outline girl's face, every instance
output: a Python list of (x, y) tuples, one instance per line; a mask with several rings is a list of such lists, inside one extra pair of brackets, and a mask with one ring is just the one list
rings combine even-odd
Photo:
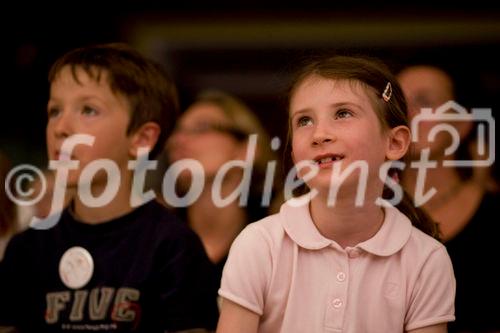
[[(382, 127), (370, 99), (366, 88), (355, 82), (344, 80), (335, 80), (327, 79), (317, 76), (309, 76), (296, 89), (290, 101), (290, 112), (292, 135), (292, 157), (295, 163), (307, 160), (319, 167), (319, 173), (307, 183), (310, 188), (314, 188), (321, 192), (329, 189), (333, 165), (340, 163), (340, 171), (344, 170), (352, 163), (356, 161), (363, 161), (369, 168), (369, 179), (378, 179), (379, 168), (386, 159), (389, 142), (388, 136)], [(343, 188), (349, 184), (357, 187), (357, 179), (359, 172), (355, 171), (342, 184)], [(303, 173), (299, 171), (299, 177), (309, 170), (305, 169)]]
[(199, 102), (193, 105), (185, 112), (179, 121), (176, 129), (167, 143), (168, 152), (170, 161), (173, 162), (183, 159), (194, 159), (200, 162), (207, 177), (213, 177), (222, 166), (229, 161), (245, 158), (246, 145), (236, 140), (234, 136), (224, 129), (230, 129), (232, 126), (223, 111), (218, 106), (208, 103)]

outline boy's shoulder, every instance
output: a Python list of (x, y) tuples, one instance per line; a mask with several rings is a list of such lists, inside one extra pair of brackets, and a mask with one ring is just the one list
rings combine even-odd
[(18, 249), (32, 250), (46, 246), (52, 247), (62, 242), (71, 241), (68, 237), (78, 241), (84, 239), (106, 234), (118, 237), (125, 235), (128, 237), (144, 237), (144, 235), (150, 235), (149, 239), (154, 239), (158, 242), (191, 239), (196, 238), (196, 236), (187, 225), (168, 209), (159, 203), (153, 200), (138, 207), (131, 212), (125, 215), (98, 225), (92, 225), (76, 221), (69, 209), (65, 209), (61, 214), (58, 221), (52, 228), (44, 229), (28, 228), (13, 236), (10, 242)]
[(186, 223), (182, 221), (179, 217), (170, 210), (158, 202), (154, 200), (149, 202), (138, 208), (130, 214), (136, 214), (136, 219), (144, 226), (148, 225), (159, 229), (157, 230), (161, 231), (189, 232), (189, 228)]

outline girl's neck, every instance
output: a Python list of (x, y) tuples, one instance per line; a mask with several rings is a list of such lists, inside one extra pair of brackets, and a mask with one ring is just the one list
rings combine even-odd
[(311, 216), (314, 223), (319, 231), (323, 236), (336, 242), (343, 248), (348, 247), (352, 247), (360, 243), (369, 239), (375, 235), (383, 224), (384, 216), (383, 208), (375, 204), (375, 199), (367, 195), (361, 207), (356, 207), (354, 199), (351, 198), (347, 199), (339, 195), (334, 206), (327, 206), (327, 199), (323, 196), (319, 195), (312, 199), (310, 205)]

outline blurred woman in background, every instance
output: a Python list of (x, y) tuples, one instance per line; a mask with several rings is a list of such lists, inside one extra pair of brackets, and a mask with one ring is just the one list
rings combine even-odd
[[(267, 164), (275, 159), (269, 136), (253, 112), (241, 101), (235, 97), (221, 91), (208, 91), (201, 93), (181, 117), (174, 132), (167, 145), (168, 158), (170, 163), (185, 159), (194, 159), (200, 163), (204, 171), (204, 187), (196, 201), (184, 209), (179, 210), (189, 225), (200, 237), (210, 259), (217, 267), (219, 280), (232, 242), (242, 229), (249, 223), (260, 219), (269, 213), (269, 203), (274, 190), (273, 186), (265, 188), (264, 183)], [(232, 161), (253, 162), (248, 198), (241, 204), (238, 196), (228, 204), (219, 207), (211, 194), (217, 174), (225, 164)], [(238, 189), (244, 179), (244, 171), (242, 167), (231, 167), (221, 180), (220, 189), (221, 197), (225, 198)], [(186, 170), (179, 175), (176, 186), (179, 193), (185, 193), (191, 187), (193, 178), (191, 173)], [(257, 134), (254, 161), (246, 161), (250, 134)], [(281, 179), (275, 175), (274, 179)]]
[[(437, 191), (422, 207), (440, 227), (442, 238), (453, 263), (457, 284), (455, 308), (456, 321), (449, 324), (449, 332), (500, 332), (500, 322), (497, 301), (500, 296), (500, 288), (494, 263), (490, 260), (500, 253), (496, 244), (500, 230), (498, 222), (494, 217), (500, 201), (495, 181), (490, 175), (490, 168), (464, 168), (444, 166), (443, 160), (473, 160), (478, 157), (477, 150), (476, 134), (473, 121), (462, 121), (448, 122), (441, 120), (419, 122), (418, 130), (418, 141), (413, 144), (412, 159), (418, 161), (424, 148), (429, 150), (429, 160), (437, 162), (435, 167), (427, 169), (424, 181), (424, 193), (433, 187)], [(448, 101), (456, 99), (454, 83), (449, 74), (441, 69), (433, 66), (409, 66), (399, 73), (398, 78), (407, 99), (410, 121), (421, 112), (422, 108), (430, 108), (434, 111)], [(428, 137), (433, 127), (442, 124), (454, 127), (460, 138), (460, 147), (451, 155), (446, 155), (446, 148), (450, 146), (452, 138), (449, 133), (439, 132), (432, 142)], [(401, 183), (411, 196), (415, 193), (417, 181), (417, 169), (406, 166)], [(449, 113), (457, 110), (443, 110)]]

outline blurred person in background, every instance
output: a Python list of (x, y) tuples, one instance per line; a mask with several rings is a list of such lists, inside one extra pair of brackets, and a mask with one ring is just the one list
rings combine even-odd
[[(232, 242), (243, 228), (249, 223), (260, 219), (269, 213), (269, 203), (262, 202), (265, 192), (272, 196), (274, 188), (263, 188), (267, 164), (275, 158), (268, 134), (253, 112), (239, 99), (225, 92), (210, 90), (201, 93), (183, 114), (167, 144), (168, 159), (170, 163), (186, 159), (194, 159), (200, 163), (204, 171), (204, 187), (199, 197), (190, 206), (177, 210), (202, 240), (209, 258), (216, 266), (219, 280)], [(219, 208), (212, 195), (212, 190), (217, 174), (226, 163), (233, 161), (246, 161), (250, 134), (257, 134), (257, 138), (250, 182), (248, 200), (241, 205), (239, 196), (228, 204)], [(233, 167), (223, 176), (220, 190), (223, 199), (238, 189), (243, 180), (243, 167)], [(185, 169), (179, 176), (177, 182), (178, 193), (185, 193), (191, 188), (193, 178), (191, 173)]]
[[(497, 301), (500, 297), (500, 288), (495, 270), (496, 265), (492, 263), (490, 258), (495, 258), (500, 253), (496, 244), (500, 230), (499, 225), (493, 217), (500, 202), (496, 183), (491, 176), (490, 168), (481, 167), (469, 168), (443, 166), (443, 160), (468, 160), (478, 158), (475, 125), (473, 121), (450, 122), (438, 121), (426, 121), (420, 123), (418, 129), (418, 141), (414, 143), (411, 156), (414, 161), (419, 160), (423, 149), (430, 148), (429, 160), (437, 162), (436, 168), (427, 169), (423, 193), (434, 187), (437, 191), (422, 207), (440, 227), (442, 238), (453, 263), (457, 284), (456, 305), (456, 321), (449, 325), (449, 332), (500, 332), (500, 319)], [(434, 110), (450, 100), (460, 100), (460, 96), (455, 95), (454, 82), (449, 74), (440, 68), (426, 65), (406, 67), (399, 73), (398, 77), (408, 103), (410, 121), (421, 112), (421, 108), (430, 108)], [(460, 146), (452, 156), (445, 155), (445, 149), (451, 145), (452, 136), (445, 132), (437, 133), (434, 141), (428, 140), (428, 135), (433, 127), (440, 124), (450, 124), (456, 129), (460, 137)], [(415, 194), (418, 169), (407, 166), (403, 175), (402, 183), (407, 192), (411, 195)]]

